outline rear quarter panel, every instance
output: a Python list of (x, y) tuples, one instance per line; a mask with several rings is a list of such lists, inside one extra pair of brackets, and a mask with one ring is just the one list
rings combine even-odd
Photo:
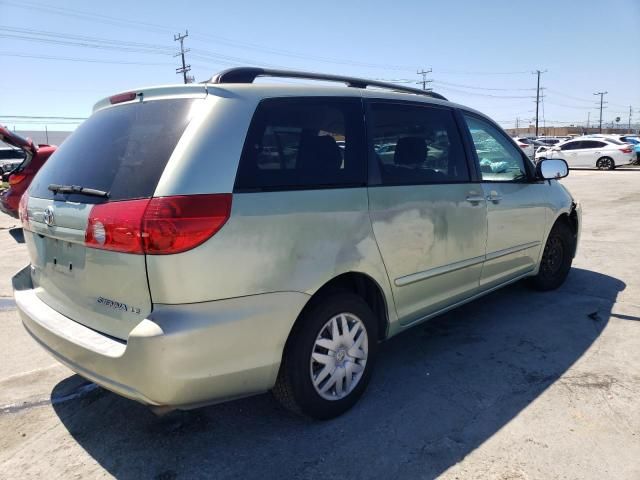
[(389, 320), (392, 325), (396, 318), (389, 282), (373, 233), (369, 216), (366, 187), (338, 189), (234, 194), (231, 217), (225, 226), (211, 239), (193, 250), (179, 254), (166, 256), (146, 256), (150, 288), (153, 302), (169, 304), (201, 302), (270, 292), (289, 291), (313, 294), (328, 281), (340, 274), (352, 271), (369, 275), (381, 287), (388, 305)]

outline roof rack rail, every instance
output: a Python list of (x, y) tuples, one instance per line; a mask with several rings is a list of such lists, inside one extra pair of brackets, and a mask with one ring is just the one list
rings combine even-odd
[(359, 88), (366, 88), (370, 86), (402, 92), (428, 96), (442, 100), (447, 100), (445, 97), (437, 93), (416, 88), (402, 86), (391, 83), (352, 77), (308, 72), (250, 67), (238, 67), (225, 70), (212, 77), (211, 79), (203, 83), (225, 84), (234, 83), (252, 83), (258, 77), (270, 77), (293, 78), (330, 81), (344, 83), (350, 87)]

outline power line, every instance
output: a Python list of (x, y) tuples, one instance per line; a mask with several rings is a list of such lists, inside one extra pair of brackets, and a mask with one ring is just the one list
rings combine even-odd
[[(0, 26), (0, 38), (6, 36), (29, 41), (59, 45), (59, 44), (80, 47), (110, 50), (120, 52), (132, 52), (137, 53), (169, 55), (174, 56), (173, 51), (163, 45), (135, 42), (131, 42), (97, 37), (63, 34), (51, 32), (42, 32), (25, 29), (17, 29)], [(259, 65), (278, 68), (282, 68), (282, 65), (269, 64), (249, 59), (220, 54), (206, 50), (198, 49), (192, 49), (191, 57), (216, 61), (233, 65), (240, 64)], [(13, 32), (9, 34), (1, 33), (3, 30)]]
[(77, 117), (55, 116), (51, 116), (29, 115), (4, 115), (0, 114), (0, 118), (21, 119), (36, 119), (41, 120), (39, 119), (52, 120), (85, 120), (89, 117)]
[[(561, 96), (574, 100), (587, 103), (592, 103), (592, 100), (579, 97), (577, 97), (564, 93), (557, 90), (548, 88), (547, 90)], [(610, 102), (608, 104), (619, 107), (624, 108), (626, 109), (627, 105)]]
[(547, 104), (548, 103), (552, 105), (559, 106), (567, 108), (577, 109), (592, 110), (593, 108), (594, 107), (580, 106), (576, 106), (568, 105), (560, 103), (555, 102), (551, 102), (547, 100)]
[(485, 72), (471, 71), (457, 71), (437, 70), (437, 74), (456, 75), (514, 75), (527, 74), (531, 72), (527, 71), (520, 71), (498, 72), (491, 72), (483, 71)]
[(438, 84), (456, 87), (471, 89), (475, 90), (498, 91), (531, 91), (536, 89), (534, 88), (497, 88), (481, 87), (465, 85), (440, 81), (437, 81)]
[(93, 63), (116, 64), (128, 65), (147, 66), (163, 66), (172, 65), (169, 63), (162, 63), (140, 62), (131, 61), (111, 60), (106, 60), (86, 58), (64, 57), (55, 56), (37, 55), (24, 54), (8, 52), (0, 52), (0, 56), (6, 56), (24, 58), (51, 60)]
[(573, 100), (578, 101), (586, 102), (592, 104), (592, 100), (590, 99), (586, 99), (573, 96), (563, 93), (554, 89), (548, 88), (547, 89), (548, 91), (556, 94)]
[(0, 25), (0, 30), (14, 34), (30, 35), (37, 37), (51, 37), (54, 39), (61, 39), (78, 41), (82, 41), (105, 43), (122, 46), (133, 47), (138, 47), (150, 49), (171, 50), (168, 46), (156, 44), (152, 44), (140, 42), (125, 41), (100, 37), (55, 32), (31, 29), (13, 27), (4, 25)]
[[(175, 30), (167, 26), (108, 16), (74, 9), (55, 7), (32, 2), (24, 2), (18, 3), (4, 0), (0, 0), (0, 2), (17, 8), (34, 9), (40, 12), (44, 11), (52, 14), (71, 17), (130, 28), (142, 29), (159, 33), (164, 33)], [(320, 56), (280, 49), (270, 48), (256, 44), (235, 41), (227, 38), (204, 33), (192, 32), (193, 39), (201, 38), (225, 44), (234, 47), (260, 51), (277, 55), (322, 62), (369, 68), (377, 68), (389, 70), (414, 70), (409, 66), (395, 65), (360, 62)], [(254, 64), (257, 62), (249, 62)]]
[(531, 96), (504, 95), (487, 94), (483, 93), (471, 92), (449, 87), (441, 84), (441, 82), (434, 80), (432, 83), (440, 89), (457, 93), (475, 96), (500, 99), (531, 99)]
[(91, 20), (112, 25), (134, 27), (138, 29), (142, 27), (148, 30), (158, 33), (169, 33), (174, 30), (165, 26), (140, 21), (108, 16), (91, 12), (61, 7), (56, 7), (44, 4), (25, 1), (19, 3), (5, 0), (0, 0), (0, 3), (14, 7), (42, 12), (84, 20)]
[(132, 46), (112, 45), (101, 43), (98, 40), (94, 41), (81, 41), (65, 40), (46, 38), (40, 38), (32, 36), (9, 34), (0, 33), (0, 38), (10, 38), (32, 42), (56, 45), (63, 45), (114, 51), (151, 54), (157, 54), (171, 56), (173, 53), (169, 50), (161, 50), (157, 48), (148, 48)]

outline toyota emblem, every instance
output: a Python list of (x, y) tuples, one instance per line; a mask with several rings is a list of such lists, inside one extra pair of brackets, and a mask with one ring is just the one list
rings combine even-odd
[(55, 224), (54, 210), (52, 206), (48, 206), (45, 210), (43, 216), (43, 220), (46, 225), (50, 227), (54, 226)]

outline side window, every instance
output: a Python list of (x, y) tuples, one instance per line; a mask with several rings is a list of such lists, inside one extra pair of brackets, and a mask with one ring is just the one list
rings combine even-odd
[(465, 182), (470, 179), (461, 139), (451, 110), (436, 107), (396, 103), (380, 103), (371, 103), (370, 113), (371, 137), (375, 159), (379, 167), (381, 185), (396, 185)]
[(235, 183), (235, 190), (283, 190), (307, 188), (323, 188), (357, 186), (366, 185), (366, 152), (364, 146), (364, 131), (362, 105), (360, 99), (330, 99), (317, 97), (300, 99), (270, 99), (262, 101), (256, 111), (244, 147)]
[(574, 150), (582, 148), (582, 143), (584, 142), (577, 141), (575, 142), (570, 142), (565, 144), (560, 147), (562, 151), (570, 150)]
[(471, 134), (476, 151), (483, 181), (516, 181), (528, 178), (523, 156), (520, 150), (509, 141), (505, 135), (488, 122), (466, 114), (465, 118)]

